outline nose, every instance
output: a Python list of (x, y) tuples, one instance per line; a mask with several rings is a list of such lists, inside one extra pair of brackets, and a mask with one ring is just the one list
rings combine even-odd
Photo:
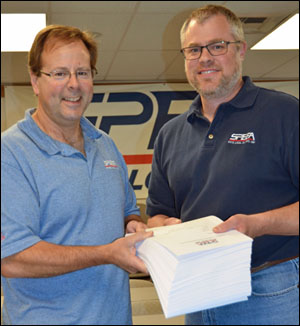
[(203, 47), (202, 50), (201, 54), (198, 60), (200, 61), (198, 62), (204, 62), (211, 61), (213, 60), (213, 56), (211, 55), (206, 47)]
[(71, 72), (68, 82), (68, 87), (75, 88), (76, 88), (80, 85), (79, 84), (76, 72), (72, 73)]

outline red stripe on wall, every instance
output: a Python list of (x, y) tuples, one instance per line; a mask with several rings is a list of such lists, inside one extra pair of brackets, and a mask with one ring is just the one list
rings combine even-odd
[(127, 164), (151, 164), (152, 162), (152, 154), (144, 154), (140, 155), (125, 155), (123, 156), (126, 163)]

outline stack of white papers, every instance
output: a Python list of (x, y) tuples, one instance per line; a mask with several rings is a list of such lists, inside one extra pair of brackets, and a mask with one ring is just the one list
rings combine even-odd
[(154, 236), (137, 244), (137, 255), (145, 262), (156, 289), (166, 318), (220, 306), (246, 300), (251, 293), (251, 279), (250, 270), (252, 239), (236, 230), (231, 230), (224, 233), (213, 233), (212, 228), (223, 221), (215, 216), (210, 216), (179, 224), (148, 229), (154, 231)]

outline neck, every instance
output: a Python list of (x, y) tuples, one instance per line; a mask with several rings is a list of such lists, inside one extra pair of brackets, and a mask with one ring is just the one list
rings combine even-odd
[(231, 101), (238, 93), (242, 87), (244, 83), (242, 79), (236, 84), (236, 85), (234, 89), (228, 94), (224, 96), (220, 97), (215, 97), (211, 96), (207, 97), (204, 95), (200, 94), (202, 105), (202, 112), (205, 117), (211, 122), (213, 121), (219, 107), (222, 103), (225, 103)]
[(66, 125), (60, 125), (54, 121), (49, 117), (41, 110), (37, 109), (32, 117), (41, 130), (49, 136), (54, 139), (67, 144), (77, 149), (85, 155), (84, 146), (84, 140), (81, 127), (80, 125), (80, 121), (75, 121), (73, 123)]

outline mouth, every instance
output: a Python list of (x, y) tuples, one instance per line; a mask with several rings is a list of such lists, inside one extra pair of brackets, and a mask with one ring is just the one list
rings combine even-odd
[(62, 98), (62, 100), (69, 103), (75, 103), (73, 104), (78, 103), (79, 103), (81, 99), (81, 96), (76, 96), (78, 97), (66, 97)]
[(206, 70), (202, 70), (197, 73), (201, 75), (206, 75), (218, 72), (218, 70), (214, 69), (208, 69)]

